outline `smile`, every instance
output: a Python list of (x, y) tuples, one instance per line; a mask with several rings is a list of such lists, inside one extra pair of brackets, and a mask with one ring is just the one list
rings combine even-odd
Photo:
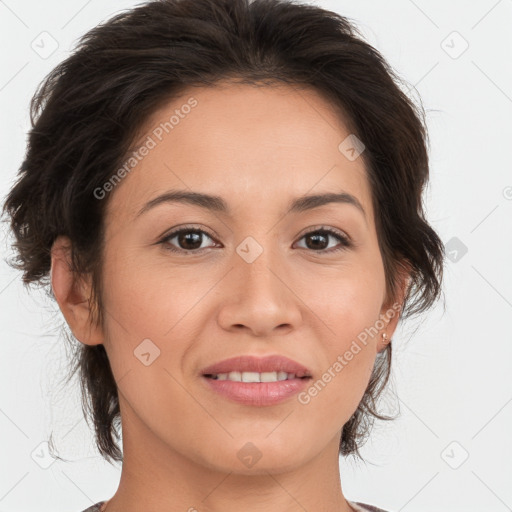
[(275, 382), (287, 380), (292, 380), (296, 378), (308, 378), (306, 377), (298, 377), (293, 373), (288, 373), (283, 371), (275, 372), (245, 372), (231, 371), (233, 372), (208, 375), (205, 376), (215, 380), (227, 380), (235, 382), (247, 382), (251, 383), (268, 382)]

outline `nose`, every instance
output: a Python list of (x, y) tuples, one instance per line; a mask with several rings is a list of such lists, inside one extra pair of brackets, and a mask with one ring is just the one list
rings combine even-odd
[(252, 262), (250, 258), (245, 258), (243, 252), (236, 253), (233, 258), (234, 266), (224, 281), (223, 302), (218, 315), (219, 326), (228, 331), (246, 331), (256, 337), (268, 337), (279, 331), (288, 332), (293, 329), (297, 329), (302, 321), (302, 310), (304, 303), (294, 290), (295, 279), (291, 268), (286, 265), (285, 257), (264, 249)]

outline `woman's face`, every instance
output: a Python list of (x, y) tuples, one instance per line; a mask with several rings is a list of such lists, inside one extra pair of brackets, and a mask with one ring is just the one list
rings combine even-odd
[[(165, 450), (211, 468), (242, 473), (286, 470), (304, 463), (323, 452), (337, 450), (342, 427), (355, 411), (367, 386), (377, 352), (383, 348), (380, 335), (386, 330), (378, 320), (392, 305), (386, 302), (384, 269), (378, 244), (370, 189), (363, 162), (350, 148), (349, 134), (330, 105), (314, 92), (291, 88), (228, 84), (213, 88), (195, 88), (156, 113), (145, 126), (137, 163), (110, 193), (106, 219), (106, 247), (104, 255), (103, 298), (105, 309), (104, 342), (119, 389), (124, 435), (135, 446), (149, 440)], [(235, 383), (204, 377), (204, 368), (236, 356), (283, 356), (308, 369), (310, 379), (291, 379), (287, 384)], [(151, 201), (162, 195), (177, 191), (215, 196), (217, 201)], [(327, 194), (342, 194), (340, 202), (304, 201), (289, 209), (300, 197)], [(171, 232), (185, 228), (189, 230), (177, 235)]]

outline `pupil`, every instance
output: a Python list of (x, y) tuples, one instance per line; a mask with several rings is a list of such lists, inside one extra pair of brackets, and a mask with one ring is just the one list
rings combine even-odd
[[(326, 247), (318, 247), (318, 240), (322, 238), (325, 243), (327, 239), (328, 238), (324, 235), (314, 234), (316, 235), (309, 235), (306, 240), (313, 240), (316, 242), (312, 244), (307, 243), (308, 248), (315, 249), (321, 248), (320, 249), (325, 248)], [(321, 246), (324, 244), (320, 243)]]
[[(188, 232), (179, 234), (179, 242), (181, 246), (185, 249), (191, 250), (192, 249), (198, 249), (201, 245), (201, 234), (197, 232)], [(192, 237), (195, 238), (195, 245), (193, 240), (192, 242), (192, 246), (186, 246), (190, 241)]]

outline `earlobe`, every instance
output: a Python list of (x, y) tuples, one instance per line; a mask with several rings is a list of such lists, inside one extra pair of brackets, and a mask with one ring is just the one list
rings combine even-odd
[(395, 331), (402, 312), (402, 308), (409, 288), (410, 280), (410, 273), (411, 269), (410, 265), (406, 263), (402, 263), (397, 270), (398, 274), (398, 281), (397, 286), (398, 292), (394, 298), (394, 302), (388, 301), (382, 308), (380, 316), (385, 325), (381, 330), (380, 337), (377, 343), (377, 353), (385, 349), (387, 345), (391, 343), (393, 335)]
[(383, 350), (392, 342), (392, 337), (397, 325), (399, 318), (400, 318), (401, 304), (395, 302), (394, 307), (390, 308), (384, 312), (381, 316), (381, 321), (385, 324), (381, 331), (379, 339), (377, 341), (377, 352), (381, 352)]
[(81, 342), (87, 345), (95, 345), (103, 343), (103, 334), (100, 328), (91, 324), (91, 318), (92, 312), (89, 299), (91, 291), (90, 279), (77, 278), (72, 269), (71, 260), (71, 242), (68, 237), (60, 236), (53, 243), (51, 251), (51, 266), (50, 277), (52, 290), (61, 311), (74, 336)]

